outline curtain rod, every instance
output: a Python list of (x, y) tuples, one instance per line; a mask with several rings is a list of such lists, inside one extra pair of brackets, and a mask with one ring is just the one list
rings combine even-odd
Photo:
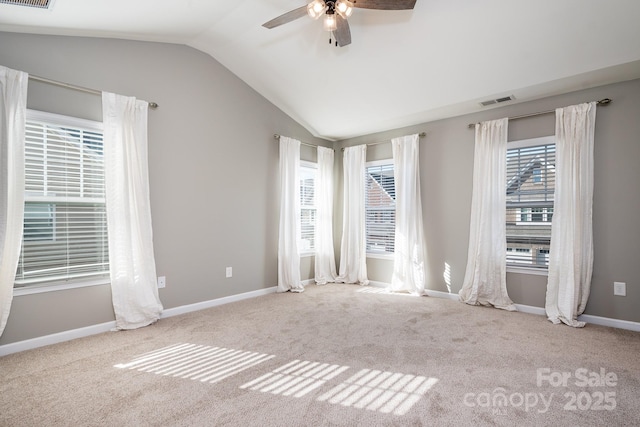
[[(533, 113), (520, 115), (516, 116), (508, 117), (508, 120), (516, 120), (531, 117), (543, 115), (555, 113), (555, 110), (550, 110), (546, 111), (538, 112)], [(613, 101), (609, 98), (605, 98), (595, 102), (598, 105), (608, 105)], [(477, 123), (469, 123), (467, 128), (474, 128)]]
[[(382, 144), (389, 143), (392, 141), (390, 140), (383, 140), (379, 141), (365, 144), (367, 146), (373, 146)], [(422, 132), (417, 135), (421, 138), (426, 136), (426, 132)], [(340, 149), (343, 151), (344, 151), (345, 147), (344, 147)]]
[[(29, 74), (29, 78), (33, 80), (53, 85), (67, 88), (87, 93), (98, 95), (102, 95), (102, 92), (97, 90), (75, 85), (70, 84), (58, 81)], [(154, 102), (149, 102), (149, 107), (153, 109), (157, 108), (158, 104)]]
[[(306, 142), (302, 141), (300, 141), (301, 145), (309, 146), (310, 147), (317, 148), (319, 145)], [(282, 135), (276, 134), (274, 134), (274, 138), (277, 140), (279, 140), (281, 136)], [(330, 147), (326, 147), (322, 146), (325, 148), (329, 148)]]

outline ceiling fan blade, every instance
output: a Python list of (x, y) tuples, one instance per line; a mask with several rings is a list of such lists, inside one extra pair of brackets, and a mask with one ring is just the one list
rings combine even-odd
[(263, 24), (262, 26), (269, 29), (279, 26), (300, 18), (307, 15), (307, 7), (306, 5), (299, 8), (290, 11), (286, 13)]
[(359, 8), (371, 9), (386, 10), (409, 10), (414, 8), (416, 0), (354, 0), (354, 7)]
[(337, 28), (334, 32), (334, 36), (338, 45), (338, 46), (342, 47), (351, 44), (351, 37), (350, 28), (347, 20), (343, 18), (338, 14), (336, 14), (337, 18)]

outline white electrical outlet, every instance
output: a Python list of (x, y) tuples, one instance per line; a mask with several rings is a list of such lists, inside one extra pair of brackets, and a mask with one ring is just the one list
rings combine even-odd
[(619, 296), (626, 296), (626, 283), (624, 282), (614, 282), (614, 295)]
[(226, 267), (226, 278), (231, 278), (232, 276), (232, 267)]
[(166, 284), (166, 277), (164, 276), (159, 276), (157, 279), (157, 284), (158, 288), (165, 288)]

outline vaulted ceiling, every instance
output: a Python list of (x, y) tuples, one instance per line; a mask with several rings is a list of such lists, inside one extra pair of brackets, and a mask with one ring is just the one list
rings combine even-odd
[(411, 11), (384, 11), (356, 9), (349, 19), (353, 43), (344, 47), (329, 45), (329, 33), (323, 31), (321, 22), (304, 17), (274, 29), (263, 28), (261, 24), (292, 9), (305, 5), (308, 0), (56, 0), (50, 10), (0, 4), (0, 31), (116, 38), (185, 44), (209, 54), (316, 136), (333, 140), (357, 136), (482, 110), (481, 101), (512, 95), (515, 103), (566, 92), (640, 77), (640, 0), (419, 0)]

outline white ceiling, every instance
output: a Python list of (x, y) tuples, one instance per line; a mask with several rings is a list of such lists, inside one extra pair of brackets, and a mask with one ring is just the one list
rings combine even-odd
[(322, 30), (322, 23), (305, 17), (271, 30), (263, 28), (261, 24), (281, 14), (305, 4), (307, 0), (56, 0), (52, 11), (0, 4), (0, 31), (120, 38), (186, 44), (209, 54), (315, 135), (332, 140), (358, 136), (481, 110), (479, 101), (514, 94), (517, 102), (594, 86), (640, 77), (640, 0), (418, 0), (413, 11), (381, 11), (356, 9), (349, 20), (353, 43), (340, 49), (328, 44), (329, 35)]

